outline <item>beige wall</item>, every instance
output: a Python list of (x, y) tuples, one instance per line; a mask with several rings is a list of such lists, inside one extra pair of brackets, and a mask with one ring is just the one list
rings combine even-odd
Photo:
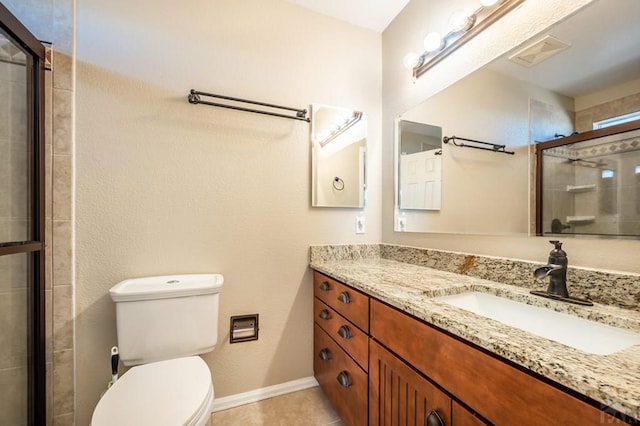
[(593, 123), (615, 117), (640, 111), (640, 79), (636, 79), (631, 81), (600, 91), (577, 98), (575, 101), (576, 108), (575, 127), (577, 131), (581, 132), (593, 130)]
[[(224, 0), (191, 2), (188, 6), (168, 1), (135, 1), (89, 0), (78, 3), (77, 143), (77, 346), (78, 424), (87, 424), (98, 398), (109, 380), (109, 348), (116, 343), (114, 307), (108, 295), (109, 288), (124, 278), (161, 274), (216, 272), (226, 277), (220, 300), (219, 346), (205, 357), (212, 371), (217, 398), (312, 375), (312, 292), (307, 249), (312, 244), (380, 241), (380, 193), (381, 45), (380, 34), (360, 29), (278, 0)], [(296, 107), (319, 103), (353, 108), (367, 113), (369, 203), (366, 211), (367, 233), (355, 235), (356, 209), (315, 209), (310, 207), (310, 144), (308, 123), (187, 103), (186, 96), (190, 88)], [(261, 329), (259, 341), (228, 345), (229, 316), (259, 312)]]
[[(467, 252), (530, 260), (544, 261), (550, 248), (547, 238), (415, 233), (396, 233), (393, 229), (393, 142), (393, 119), (435, 93), (531, 37), (590, 2), (589, 0), (572, 0), (528, 1), (461, 48), (416, 81), (412, 83), (411, 72), (402, 67), (402, 58), (407, 51), (417, 48), (426, 31), (448, 18), (451, 6), (448, 1), (412, 0), (402, 12), (383, 33), (383, 120), (382, 137), (385, 142), (382, 147), (383, 208), (382, 233), (384, 242)], [(565, 246), (571, 264), (605, 269), (640, 272), (637, 255), (640, 249), (640, 242), (585, 239), (567, 239)]]

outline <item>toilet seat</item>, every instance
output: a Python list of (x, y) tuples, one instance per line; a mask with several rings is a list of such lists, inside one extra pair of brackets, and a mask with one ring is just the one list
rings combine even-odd
[(136, 366), (127, 371), (102, 397), (95, 408), (91, 422), (92, 426), (140, 426), (149, 425), (158, 426), (162, 425), (173, 426), (179, 425), (190, 426), (198, 426), (205, 425), (209, 419), (214, 394), (210, 371), (206, 363), (198, 356), (191, 356)]

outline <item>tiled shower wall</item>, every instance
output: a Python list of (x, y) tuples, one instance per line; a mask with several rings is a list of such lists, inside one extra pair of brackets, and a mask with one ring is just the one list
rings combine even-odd
[(74, 312), (73, 211), (74, 141), (73, 126), (75, 78), (74, 74), (75, 46), (75, 0), (2, 0), (4, 4), (38, 39), (53, 43), (53, 71), (46, 72), (45, 80), (46, 92), (45, 121), (46, 217), (46, 300), (47, 342), (47, 425), (73, 425), (75, 416), (74, 331)]
[(640, 93), (637, 93), (595, 106), (576, 112), (575, 131), (582, 132), (593, 130), (593, 123), (610, 118), (638, 111), (640, 111)]

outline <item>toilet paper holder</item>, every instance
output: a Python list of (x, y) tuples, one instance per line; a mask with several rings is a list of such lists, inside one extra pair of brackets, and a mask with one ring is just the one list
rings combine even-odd
[(244, 315), (232, 316), (230, 320), (230, 343), (236, 343), (254, 340), (258, 340), (259, 322), (259, 314), (250, 314)]

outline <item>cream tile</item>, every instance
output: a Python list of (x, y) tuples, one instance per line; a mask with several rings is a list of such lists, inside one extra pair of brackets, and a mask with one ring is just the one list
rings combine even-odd
[(72, 120), (73, 106), (72, 101), (73, 93), (69, 90), (53, 88), (53, 142), (54, 154), (63, 154), (72, 155)]
[(73, 183), (72, 158), (70, 155), (59, 155), (57, 154), (53, 156), (53, 218), (59, 220), (70, 220), (72, 217), (72, 187)]
[(50, 364), (53, 360), (53, 292), (50, 288), (45, 291), (45, 340), (46, 362)]
[[(48, 361), (47, 360), (46, 369), (46, 384), (47, 382), (46, 390), (46, 424), (51, 426), (53, 417), (53, 388), (52, 384), (53, 370), (53, 363)], [(47, 355), (49, 356), (49, 352)]]
[(75, 422), (73, 413), (70, 413), (66, 414), (53, 417), (53, 426), (74, 426), (74, 422)]
[(22, 425), (27, 424), (27, 392), (28, 388), (27, 371), (27, 367), (23, 368), (16, 368), (0, 370), (0, 425)]
[(46, 218), (45, 221), (45, 289), (51, 289), (53, 280), (53, 254), (52, 250), (53, 232), (53, 222), (51, 218)]
[[(71, 55), (57, 51), (54, 51), (53, 60), (53, 83), (55, 88), (59, 89), (72, 90), (74, 89), (73, 69), (73, 60)], [(59, 49), (59, 46), (55, 47)]]
[(74, 331), (73, 312), (73, 287), (69, 285), (67, 286), (53, 286), (53, 320), (52, 318), (53, 347), (54, 352), (71, 349), (73, 348), (73, 335)]
[(73, 349), (55, 352), (54, 351), (53, 368), (53, 400), (54, 410), (53, 414), (54, 418), (73, 412), (74, 408), (74, 362)]
[(0, 349), (0, 369), (26, 367), (28, 350), (27, 345), (28, 334), (27, 325), (27, 290), (23, 289), (0, 293)]
[(50, 145), (52, 144), (52, 135), (53, 129), (52, 125), (53, 115), (53, 76), (51, 72), (47, 71), (45, 74), (45, 96), (44, 103), (45, 111), (44, 109), (45, 139), (45, 144)]
[(53, 213), (52, 214), (53, 198), (53, 148), (51, 144), (45, 144), (45, 218), (51, 218)]
[(71, 221), (63, 220), (53, 220), (52, 244), (53, 264), (53, 286), (62, 285), (68, 285), (72, 283), (72, 225)]

